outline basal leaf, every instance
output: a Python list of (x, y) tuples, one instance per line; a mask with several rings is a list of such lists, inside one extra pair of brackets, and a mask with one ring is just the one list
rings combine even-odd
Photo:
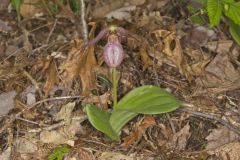
[(229, 28), (231, 35), (238, 45), (240, 46), (240, 25), (235, 24), (234, 22), (230, 22), (230, 28)]
[(88, 118), (91, 124), (98, 130), (104, 133), (108, 136), (113, 140), (118, 140), (119, 138), (119, 137), (116, 133), (112, 128), (109, 121), (110, 117), (111, 114), (102, 110), (99, 108), (93, 105), (89, 104), (86, 105), (86, 110)]
[(178, 100), (176, 98), (166, 91), (161, 89), (161, 88), (155, 86), (147, 85), (148, 86), (143, 86), (135, 89), (131, 91), (125, 96), (120, 100), (112, 114), (110, 118), (110, 123), (113, 129), (116, 133), (120, 134), (121, 128), (129, 121), (137, 115), (140, 114), (157, 114), (164, 113), (172, 111), (176, 109), (180, 106), (181, 102)]
[(111, 116), (110, 119), (110, 123), (114, 131), (120, 136), (121, 131), (122, 127), (126, 124), (132, 119), (138, 115), (138, 113), (130, 112), (132, 111), (116, 110), (118, 111), (113, 111)]
[(222, 16), (222, 11), (223, 7), (222, 2), (221, 0), (208, 0), (207, 5), (207, 10), (210, 22), (210, 26), (212, 27), (216, 25), (220, 22), (221, 14)]
[(166, 91), (160, 88), (155, 86), (147, 85), (148, 86), (143, 86), (135, 89), (130, 92), (125, 96), (121, 99), (117, 105), (116, 110), (125, 110), (137, 113), (146, 114), (156, 114), (169, 112), (174, 110), (180, 106), (180, 101), (176, 99), (176, 98)]

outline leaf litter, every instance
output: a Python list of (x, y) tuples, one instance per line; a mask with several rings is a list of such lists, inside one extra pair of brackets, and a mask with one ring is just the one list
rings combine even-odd
[[(95, 4), (85, 1), (89, 8), (85, 14), (89, 23), (90, 39), (94, 37), (100, 29), (111, 23), (116, 24), (128, 30), (141, 40), (140, 43), (124, 37), (120, 40), (124, 47), (125, 56), (123, 64), (119, 72), (119, 98), (132, 89), (143, 84), (154, 84), (166, 88), (183, 101), (191, 112), (175, 111), (169, 116), (160, 115), (155, 117), (147, 116), (141, 121), (138, 117), (128, 124), (125, 129), (121, 144), (112, 143), (105, 137), (91, 128), (86, 119), (85, 111), (83, 107), (85, 103), (94, 103), (100, 106), (105, 110), (111, 110), (111, 85), (106, 85), (98, 82), (98, 77), (101, 73), (111, 82), (110, 73), (101, 59), (106, 38), (94, 46), (86, 47), (80, 35), (81, 27), (71, 9), (71, 4), (55, 1), (60, 9), (55, 12), (36, 5), (24, 0), (20, 10), (23, 21), (17, 24), (15, 13), (0, 12), (1, 17), (0, 24), (0, 113), (1, 117), (0, 140), (0, 159), (9, 159), (11, 152), (22, 159), (33, 159), (31, 154), (36, 155), (35, 158), (45, 159), (57, 145), (70, 145), (72, 150), (64, 157), (71, 159), (174, 159), (184, 159), (187, 155), (189, 160), (198, 157), (216, 156), (225, 159), (238, 159), (239, 141), (239, 100), (240, 77), (239, 66), (239, 47), (231, 40), (223, 27), (211, 29), (205, 26), (194, 25), (184, 20), (186, 9), (179, 3), (174, 4), (170, 0), (156, 1), (135, 0), (127, 1), (123, 0), (119, 1), (106, 0)], [(199, 127), (199, 132), (203, 133), (200, 137), (193, 126), (196, 122), (195, 118), (207, 127)], [(56, 24), (52, 21), (49, 17), (57, 17)], [(17, 145), (16, 151), (11, 147), (11, 143)], [(216, 101), (222, 105), (211, 103)], [(43, 3), (37, 0), (33, 3)], [(178, 10), (172, 6), (179, 6)], [(13, 143), (10, 136), (14, 136)]]

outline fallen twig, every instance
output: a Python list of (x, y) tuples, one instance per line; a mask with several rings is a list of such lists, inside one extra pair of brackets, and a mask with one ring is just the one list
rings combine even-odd
[(82, 28), (82, 32), (84, 40), (86, 43), (88, 40), (88, 33), (87, 24), (85, 18), (86, 18), (85, 15), (85, 5), (84, 0), (80, 0), (81, 8), (81, 16)]
[(48, 44), (51, 36), (56, 27), (57, 21), (59, 20), (55, 19), (55, 21), (51, 30), (47, 38), (46, 43), (47, 44)]
[[(21, 111), (19, 112), (15, 115), (9, 116), (11, 117), (7, 120), (6, 121), (4, 124), (5, 125), (1, 127), (0, 130), (0, 134), (8, 128), (16, 119), (23, 120), (20, 116), (26, 111), (31, 109), (38, 105), (39, 104), (49, 101), (53, 101), (67, 99), (72, 99), (83, 98), (83, 96), (77, 95), (75, 96), (71, 96), (57, 97), (49, 98), (41, 100), (27, 107)], [(24, 121), (26, 121), (26, 120), (25, 118)]]
[(200, 112), (194, 111), (193, 111), (190, 109), (186, 107), (184, 108), (177, 109), (179, 110), (177, 111), (186, 112), (196, 116), (209, 119), (209, 120), (213, 120), (218, 122), (225, 126), (237, 134), (240, 135), (240, 128), (237, 127), (233, 125), (227, 121), (223, 120), (212, 115)]

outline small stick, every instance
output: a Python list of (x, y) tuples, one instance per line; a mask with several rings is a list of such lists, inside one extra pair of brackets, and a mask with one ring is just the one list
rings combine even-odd
[(87, 24), (85, 18), (85, 5), (84, 0), (80, 0), (81, 8), (81, 14), (82, 28), (83, 37), (85, 42), (89, 41), (88, 40), (88, 33)]
[(59, 20), (55, 19), (55, 21), (51, 30), (47, 38), (46, 43), (47, 44), (48, 44), (51, 36), (56, 27), (57, 21)]
[(15, 115), (10, 116), (9, 120), (5, 122), (4, 126), (0, 128), (0, 134), (5, 130), (17, 119), (21, 119), (20, 116), (24, 111), (29, 110), (36, 106), (37, 105), (48, 101), (52, 101), (66, 99), (70, 99), (83, 98), (83, 96), (77, 95), (75, 96), (71, 96), (57, 97), (49, 98), (41, 100), (33, 104), (19, 112)]
[(206, 119), (214, 120), (220, 123), (228, 128), (237, 134), (240, 135), (240, 129), (238, 128), (226, 121), (218, 118), (212, 115), (207, 114), (205, 113), (194, 111), (190, 110), (192, 109), (185, 108), (181, 108), (179, 109), (178, 110), (178, 111), (190, 113), (190, 114), (195, 115), (199, 117), (208, 118)]
[(30, 80), (35, 87), (37, 91), (38, 91), (40, 96), (43, 97), (43, 94), (38, 84), (38, 83), (26, 70), (22, 69), (20, 70), (22, 70), (24, 75)]

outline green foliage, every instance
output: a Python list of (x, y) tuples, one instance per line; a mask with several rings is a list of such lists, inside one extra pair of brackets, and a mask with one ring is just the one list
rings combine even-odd
[(90, 122), (95, 128), (104, 133), (113, 140), (119, 140), (119, 135), (120, 137), (122, 127), (127, 123), (133, 118), (139, 114), (157, 114), (170, 112), (176, 109), (180, 106), (181, 102), (177, 100), (174, 96), (158, 87), (154, 86), (146, 85), (148, 86), (143, 86), (135, 89), (129, 92), (124, 98), (120, 100), (115, 109), (111, 114), (102, 110), (95, 106), (90, 104), (86, 105), (86, 111)]
[(189, 17), (192, 23), (199, 24), (200, 25), (204, 25), (204, 22), (201, 16), (197, 15), (192, 15), (194, 16)]
[(229, 30), (233, 38), (240, 47), (240, 26), (231, 21), (230, 23), (230, 27)]
[(23, 1), (24, 0), (11, 0), (11, 2), (17, 13), (18, 22), (19, 21), (21, 20), (20, 10), (20, 7)]
[(180, 104), (181, 103), (177, 100), (170, 94), (166, 91), (158, 87), (149, 85), (139, 87), (135, 89), (130, 92), (120, 100), (116, 107), (116, 111), (120, 110), (124, 110), (138, 113), (143, 114), (157, 114), (169, 112), (174, 110), (178, 108)]
[(86, 106), (86, 110), (88, 118), (91, 124), (98, 130), (106, 134), (110, 138), (113, 140), (118, 140), (118, 136), (117, 135), (112, 128), (112, 127), (109, 122), (109, 120), (111, 115), (112, 114), (104, 111), (98, 107), (91, 104), (87, 104)]
[(203, 16), (206, 12), (206, 10), (200, 7), (200, 6), (204, 6), (206, 4), (206, 0), (192, 0), (196, 2), (195, 3), (199, 4), (199, 6), (198, 6), (194, 6), (192, 3), (188, 3), (187, 5), (187, 9), (190, 14), (189, 20), (193, 23), (196, 24), (200, 25), (204, 25), (205, 24)]
[(51, 160), (62, 160), (65, 153), (71, 152), (70, 151), (71, 149), (67, 147), (56, 147), (53, 152), (53, 153), (48, 156), (48, 159)]
[(207, 5), (207, 9), (210, 22), (210, 26), (214, 26), (218, 24), (220, 21), (220, 19), (222, 15), (223, 6), (222, 4), (222, 0), (208, 0)]
[(208, 0), (207, 5), (207, 9), (211, 27), (218, 25), (223, 14), (224, 15), (226, 16), (230, 26), (229, 29), (231, 35), (238, 45), (240, 45), (240, 22), (240, 2), (236, 2), (233, 0)]
[(218, 25), (221, 17), (224, 12), (225, 17), (226, 16), (235, 23), (235, 24), (240, 25), (240, 2), (236, 2), (233, 0), (208, 0), (207, 7), (208, 14), (210, 22), (210, 25), (213, 26)]
[(52, 13), (57, 14), (55, 13), (59, 12), (59, 8), (58, 5), (50, 1), (49, 2), (43, 1), (45, 7), (47, 7), (50, 11)]
[(80, 1), (78, 0), (71, 0), (69, 1), (70, 5), (70, 6), (73, 12), (77, 15), (81, 14), (80, 13)]
[(235, 23), (239, 25), (240, 25), (240, 2), (235, 2), (232, 0), (224, 0), (224, 14)]
[(106, 87), (110, 88), (114, 85), (112, 83), (105, 75), (101, 74), (99, 75), (98, 75), (97, 79), (99, 79), (97, 80), (103, 84), (101, 85), (108, 86)]

